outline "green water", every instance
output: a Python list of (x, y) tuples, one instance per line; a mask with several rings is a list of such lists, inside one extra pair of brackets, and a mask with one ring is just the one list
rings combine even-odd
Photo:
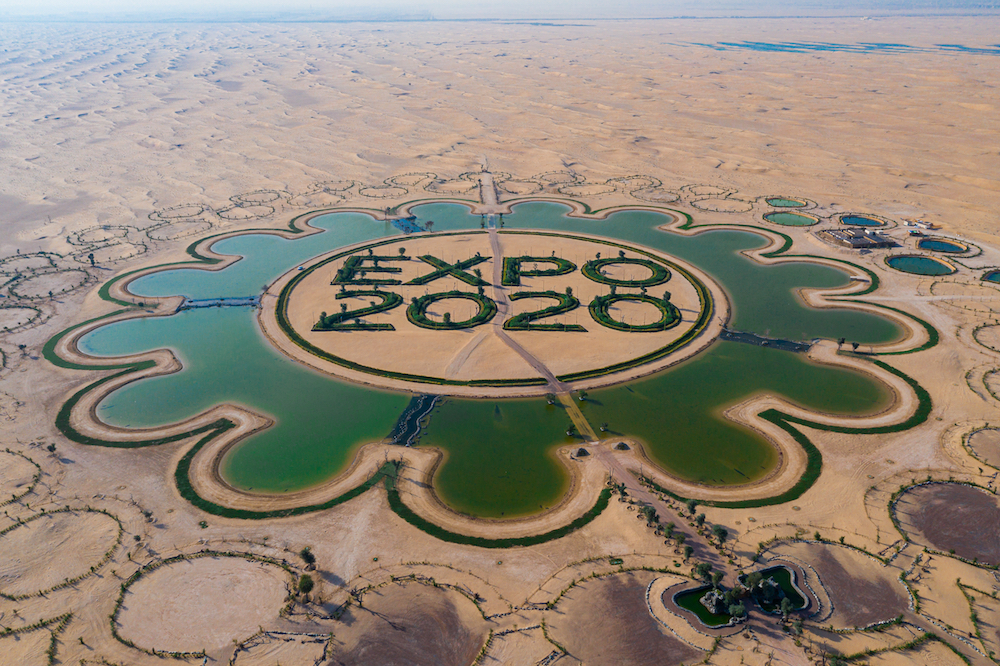
[(789, 212), (775, 212), (763, 214), (764, 219), (773, 223), (786, 226), (810, 226), (816, 224), (817, 220), (813, 217), (797, 213)]
[(537, 512), (555, 504), (568, 488), (568, 478), (562, 466), (550, 453), (555, 446), (574, 441), (564, 434), (571, 422), (562, 406), (550, 406), (543, 400), (471, 400), (447, 399), (433, 414), (420, 444), (447, 449), (447, 461), (439, 468), (435, 481), (435, 489), (447, 503), (460, 511), (480, 516), (507, 517)]
[[(806, 601), (796, 589), (793, 583), (793, 574), (788, 568), (781, 566), (766, 569), (761, 572), (765, 579), (769, 578), (776, 581), (792, 605), (793, 610), (800, 610), (805, 606)], [(759, 603), (762, 609), (769, 612), (772, 612), (780, 608), (780, 603), (772, 605)]]
[(954, 268), (944, 262), (934, 258), (915, 255), (897, 255), (886, 258), (886, 263), (891, 267), (902, 272), (920, 275), (931, 276), (947, 275), (955, 272)]
[(771, 207), (786, 208), (796, 208), (806, 206), (805, 202), (798, 200), (779, 197), (765, 199), (766, 201)]
[(674, 602), (680, 607), (694, 614), (705, 625), (709, 627), (716, 627), (726, 625), (730, 621), (731, 616), (727, 614), (715, 614), (710, 612), (700, 601), (701, 597), (712, 588), (709, 585), (678, 593), (673, 598)]
[[(329, 478), (345, 467), (357, 445), (387, 436), (409, 397), (335, 381), (285, 359), (262, 338), (250, 308), (212, 308), (107, 325), (84, 337), (80, 346), (91, 355), (112, 356), (170, 347), (182, 361), (184, 370), (173, 375), (134, 382), (113, 393), (99, 405), (99, 417), (113, 425), (147, 427), (179, 421), (222, 402), (239, 403), (276, 419), (276, 426), (245, 440), (223, 460), (222, 473), (234, 486), (261, 491), (299, 490)], [(771, 391), (794, 397), (798, 403), (827, 411), (868, 411), (881, 400), (880, 388), (862, 376), (813, 366), (791, 353), (733, 343), (716, 343), (710, 350), (672, 370), (635, 384), (595, 392), (583, 408), (593, 423), (608, 422), (612, 429), (648, 441), (651, 454), (673, 472), (709, 483), (733, 483), (760, 476), (774, 464), (773, 452), (760, 438), (719, 418), (721, 409), (756, 391)], [(655, 229), (666, 220), (651, 212), (616, 213), (603, 222), (565, 218), (566, 206), (534, 203), (519, 205), (503, 219), (507, 228), (537, 228), (604, 235), (654, 247), (692, 262), (713, 275), (728, 292), (734, 305), (734, 328), (796, 340), (844, 337), (864, 343), (884, 342), (900, 335), (894, 324), (883, 318), (849, 310), (813, 310), (803, 305), (791, 290), (798, 287), (833, 287), (847, 283), (846, 273), (802, 262), (763, 267), (737, 253), (765, 244), (763, 237), (749, 232), (714, 231), (687, 238)], [(476, 515), (507, 516), (533, 512), (557, 502), (566, 488), (566, 476), (549, 452), (564, 441), (569, 421), (562, 409), (538, 400), (496, 401), (448, 400), (434, 412), (421, 443), (439, 446), (448, 453), (435, 481), (442, 496), (453, 507)], [(214, 245), (214, 251), (245, 257), (221, 272), (177, 268), (135, 281), (130, 288), (139, 295), (185, 295), (191, 298), (253, 296), (277, 277), (315, 255), (352, 243), (399, 234), (393, 226), (360, 214), (338, 212), (313, 221), (327, 231), (294, 241), (263, 234), (229, 238)], [(413, 209), (421, 223), (433, 219), (435, 231), (479, 228), (481, 218), (454, 204), (430, 204)]]

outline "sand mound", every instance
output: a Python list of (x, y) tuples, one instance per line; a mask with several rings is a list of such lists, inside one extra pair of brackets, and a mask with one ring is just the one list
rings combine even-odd
[(119, 633), (139, 646), (150, 649), (185, 652), (214, 649), (245, 639), (276, 618), (288, 594), (288, 575), (276, 566), (235, 557), (207, 557), (176, 562), (155, 570), (140, 579), (128, 589), (119, 618)]
[(913, 488), (905, 493), (896, 504), (896, 515), (902, 527), (917, 542), (945, 552), (952, 551), (960, 557), (993, 565), (1000, 564), (1000, 506), (995, 495), (975, 487), (952, 483), (936, 483)]
[(0, 502), (25, 493), (32, 483), (37, 470), (36, 466), (26, 459), (16, 454), (0, 451)]
[[(898, 579), (895, 571), (884, 566), (875, 559), (849, 548), (831, 544), (803, 543), (779, 543), (766, 554), (779, 557), (791, 556), (791, 562), (807, 562), (819, 577), (832, 602), (832, 614), (829, 620), (823, 620), (823, 624), (831, 624), (836, 628), (848, 628), (861, 627), (877, 622), (891, 619), (908, 609), (907, 593)], [(815, 580), (808, 580), (811, 586)]]
[(968, 446), (976, 457), (986, 463), (995, 467), (1000, 467), (1000, 428), (987, 428), (973, 433), (968, 439)]
[(105, 554), (115, 546), (119, 525), (112, 517), (97, 512), (73, 511), (43, 515), (16, 527), (0, 537), (0, 592), (14, 596), (34, 594), (51, 588), (67, 580), (83, 575), (101, 562)]
[(2, 663), (7, 664), (30, 665), (41, 665), (49, 663), (47, 654), (52, 634), (47, 630), (37, 630), (0, 639), (0, 655), (2, 655)]
[(0, 309), (0, 330), (7, 330), (19, 327), (29, 323), (36, 318), (40, 317), (40, 312), (28, 307), (5, 307)]
[(985, 326), (976, 330), (973, 335), (978, 343), (992, 350), (1000, 352), (1000, 326), (993, 325), (991, 326)]
[(705, 654), (682, 642), (661, 626), (648, 611), (645, 594), (648, 585), (658, 575), (651, 572), (638, 572), (612, 576), (587, 582), (574, 588), (564, 596), (557, 606), (558, 613), (548, 621), (548, 630), (553, 639), (566, 647), (570, 654), (584, 663), (615, 664), (622, 666), (667, 666), (672, 664), (691, 663)]
[(487, 636), (486, 623), (472, 602), (456, 592), (415, 583), (406, 585), (393, 585), (364, 595), (364, 607), (353, 606), (340, 618), (344, 626), (335, 628), (331, 662), (340, 666), (378, 664), (382, 666), (402, 665), (413, 666), (466, 666), (475, 659)]

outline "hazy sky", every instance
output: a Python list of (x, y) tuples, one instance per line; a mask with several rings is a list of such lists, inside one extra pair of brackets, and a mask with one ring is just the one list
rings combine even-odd
[(82, 14), (125, 17), (146, 14), (171, 15), (205, 15), (216, 13), (232, 16), (294, 13), (332, 18), (356, 18), (431, 17), (443, 19), (470, 18), (619, 18), (690, 15), (793, 15), (922, 12), (940, 10), (997, 10), (1000, 0), (796, 0), (792, 2), (773, 0), (506, 0), (500, 2), (472, 2), (465, 0), (296, 0), (1, 0), (0, 16), (51, 15)]

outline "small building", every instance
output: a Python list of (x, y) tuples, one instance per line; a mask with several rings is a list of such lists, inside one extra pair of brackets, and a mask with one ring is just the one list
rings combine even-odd
[(912, 227), (916, 227), (920, 229), (932, 230), (937, 227), (932, 223), (914, 219), (904, 218), (904, 222), (905, 226)]
[(866, 229), (852, 228), (846, 229), (834, 229), (821, 231), (819, 235), (838, 244), (854, 249), (887, 248), (897, 245), (893, 240), (877, 232)]

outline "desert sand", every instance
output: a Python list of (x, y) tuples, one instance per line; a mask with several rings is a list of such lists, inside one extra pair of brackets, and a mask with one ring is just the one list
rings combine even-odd
[[(1000, 266), (997, 66), (996, 17), (814, 19), (338, 24), (2, 24), (0, 64), (0, 438), (0, 664), (198, 664), (203, 649), (213, 664), (504, 663), (808, 664), (853, 655), (855, 664), (990, 664), (1000, 650), (995, 531), (978, 525), (997, 516), (1000, 288), (980, 278)], [(56, 428), (56, 415), (75, 391), (112, 373), (51, 364), (93, 364), (76, 344), (92, 322), (43, 347), (57, 333), (140, 301), (144, 304), (114, 317), (170, 316), (180, 298), (137, 299), (128, 292), (129, 279), (197, 253), (215, 259), (209, 236), (262, 228), (289, 236), (292, 219), (322, 209), (361, 210), (378, 220), (424, 201), (457, 200), (482, 213), (499, 213), (528, 198), (564, 201), (576, 215), (602, 220), (613, 207), (665, 206), (678, 211), (662, 233), (700, 233), (679, 228), (686, 213), (699, 225), (757, 227), (767, 246), (747, 253), (756, 262), (788, 261), (766, 254), (791, 237), (793, 254), (858, 263), (851, 286), (799, 293), (810, 307), (894, 308), (904, 336), (870, 351), (930, 392), (929, 413), (914, 388), (898, 376), (818, 342), (808, 353), (815, 362), (854, 366), (888, 385), (895, 398), (883, 412), (855, 417), (810, 413), (777, 396), (751, 395), (724, 414), (763, 433), (781, 453), (777, 470), (754, 486), (708, 491), (653, 469), (636, 442), (588, 444), (589, 458), (568, 446), (557, 455), (573, 472), (569, 493), (550, 511), (518, 521), (483, 521), (453, 513), (432, 491), (439, 451), (408, 449), (399, 497), (416, 516), (459, 534), (491, 538), (542, 534), (584, 514), (610, 478), (626, 486), (593, 521), (561, 538), (530, 546), (492, 549), (443, 541), (401, 519), (382, 484), (338, 506), (306, 515), (252, 520), (204, 513), (179, 494), (174, 471), (197, 437), (136, 449), (74, 444)], [(67, 417), (82, 435), (126, 444), (156, 434), (170, 436), (226, 418), (237, 425), (192, 457), (193, 490), (225, 507), (279, 510), (329, 498), (355, 486), (390, 456), (391, 445), (371, 443), (339, 477), (296, 496), (252, 496), (230, 489), (218, 473), (218, 458), (234, 443), (271, 422), (243, 405), (225, 405), (153, 433), (108, 426), (96, 418), (99, 399), (134, 377), (117, 377), (83, 396)], [(691, 588), (694, 562), (710, 563), (731, 587), (737, 572), (784, 562), (801, 573), (815, 604), (786, 622), (755, 609), (746, 624), (713, 633), (662, 601), (662, 590)], [(639, 472), (679, 495), (724, 501), (761, 499), (789, 489), (807, 467), (807, 456), (790, 435), (759, 415), (773, 407), (826, 427), (802, 427), (823, 458), (822, 472), (807, 492), (787, 502), (741, 509), (705, 505), (702, 528), (681, 502), (639, 483)], [(969, 243), (969, 251), (947, 257), (957, 273), (935, 278), (901, 274), (884, 262), (889, 254), (921, 252), (903, 224), (913, 218), (940, 225), (932, 234)], [(862, 255), (817, 236), (846, 213), (877, 214), (901, 247)], [(819, 222), (815, 227), (782, 227), (762, 220), (771, 196), (796, 197)], [(182, 364), (169, 349), (128, 359), (153, 361), (142, 375), (176, 372)], [(413, 360), (460, 372), (463, 353)], [(903, 432), (880, 431), (920, 414), (927, 418)], [(661, 534), (669, 521), (693, 552)], [(843, 425), (875, 427), (869, 435), (837, 431)], [(294, 591), (306, 574), (316, 583), (308, 594)], [(659, 524), (643, 519), (641, 505), (655, 509)], [(864, 295), (871, 274), (880, 288)], [(711, 527), (729, 531), (722, 544)], [(309, 545), (316, 563), (299, 555)]]

